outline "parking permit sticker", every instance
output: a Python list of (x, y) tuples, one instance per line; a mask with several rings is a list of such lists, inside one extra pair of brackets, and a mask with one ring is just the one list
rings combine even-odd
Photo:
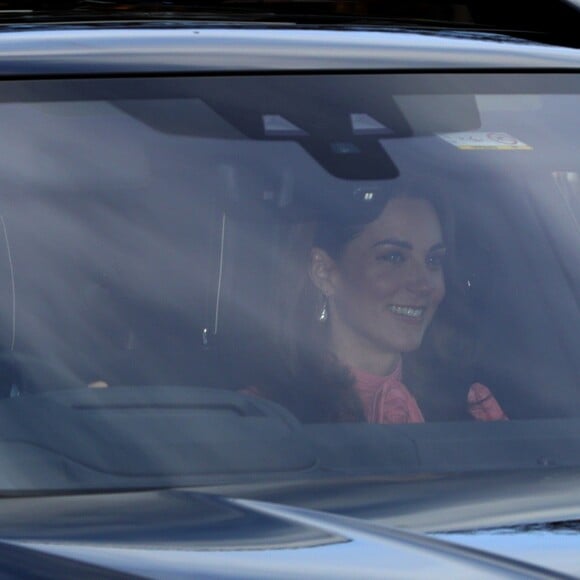
[(507, 133), (499, 132), (493, 132), (476, 131), (472, 132), (445, 133), (437, 135), (441, 138), (457, 148), (463, 150), (532, 150), (533, 148), (525, 143)]

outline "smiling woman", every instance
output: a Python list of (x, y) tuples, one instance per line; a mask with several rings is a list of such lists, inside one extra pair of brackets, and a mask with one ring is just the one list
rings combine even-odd
[(396, 197), (388, 202), (378, 217), (355, 234), (344, 248), (333, 247), (320, 236), (312, 253), (311, 278), (328, 302), (328, 312), (331, 348), (338, 358), (351, 368), (379, 375), (389, 374), (399, 365), (401, 353), (414, 350), (419, 347), (425, 332), (445, 294), (443, 263), (445, 248), (439, 220), (432, 204), (426, 200), (407, 197)]
[[(249, 389), (250, 393), (277, 400), (306, 421), (364, 421), (375, 423), (420, 423), (427, 420), (411, 391), (403, 382), (403, 355), (419, 350), (426, 332), (446, 295), (446, 263), (448, 247), (453, 244), (448, 208), (433, 196), (423, 196), (403, 190), (377, 197), (373, 193), (356, 200), (346, 212), (318, 220), (309, 253), (306, 279), (296, 308), (286, 312), (287, 342), (279, 348), (284, 360), (278, 367), (284, 377), (295, 376), (291, 386), (274, 370), (261, 386)], [(503, 420), (507, 417), (489, 389), (481, 383), (474, 383), (463, 393), (464, 414), (478, 420)], [(423, 388), (422, 397), (447, 398), (432, 384)]]

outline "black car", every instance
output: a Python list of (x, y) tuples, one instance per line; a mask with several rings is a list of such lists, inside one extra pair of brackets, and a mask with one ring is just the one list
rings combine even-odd
[(535, 12), (498, 25), (498, 12), (474, 2), (382, 5), (376, 2), (185, 2), (70, 2), (51, 12), (40, 2), (0, 7), (0, 572), (14, 577), (422, 577), (555, 577), (579, 574), (580, 462), (580, 53), (576, 47), (577, 12), (572, 4), (557, 5), (562, 27)]

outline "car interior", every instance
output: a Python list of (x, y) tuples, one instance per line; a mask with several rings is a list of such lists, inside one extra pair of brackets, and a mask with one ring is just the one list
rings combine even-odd
[[(440, 138), (444, 126), (430, 127), (425, 103), (407, 98), (403, 108), (416, 124), (400, 122), (401, 137), (361, 136), (364, 155), (380, 145), (381, 156), (370, 156), (371, 179), (361, 179), (355, 162), (339, 163), (345, 150), (325, 149), (325, 141), (296, 137), (296, 110), (288, 106), (277, 113), (290, 124), (270, 119), (271, 139), (253, 137), (260, 116), (251, 116), (251, 99), (240, 99), (237, 110), (212, 100), (213, 90), (206, 89), (206, 104), (181, 100), (175, 110), (152, 101), (74, 102), (0, 104), (0, 115), (10, 123), (64, 124), (61, 152), (46, 153), (50, 139), (39, 134), (37, 143), (17, 145), (42, 158), (34, 166), (5, 159), (0, 227), (0, 332), (2, 337), (0, 425), (9, 476), (26, 485), (18, 474), (23, 460), (47, 470), (55, 488), (70, 480), (82, 483), (84, 470), (101, 472), (103, 484), (115, 477), (214, 477), (218, 474), (330, 471), (387, 472), (462, 469), (508, 468), (516, 460), (531, 468), (551, 462), (565, 466), (576, 462), (580, 404), (577, 307), (579, 288), (571, 274), (579, 256), (551, 238), (550, 207), (560, 208), (568, 221), (561, 233), (577, 237), (577, 220), (566, 204), (577, 204), (577, 160), (552, 158), (548, 141), (538, 137), (541, 128), (526, 125), (530, 104), (509, 112), (494, 110), (492, 100), (455, 99), (464, 109), (464, 118), (451, 129), (469, 128), (476, 117), (481, 128), (513, 134), (534, 150), (465, 151)], [(449, 420), (435, 405), (429, 409), (432, 420), (424, 425), (302, 424), (277, 403), (243, 393), (270, 355), (264, 343), (276, 314), (276, 287), (295, 284), (296, 256), (305, 255), (304, 236), (321, 211), (340, 212), (384, 194), (394, 182), (412, 184), (420, 180), (446, 191), (455, 218), (454, 275), (449, 294), (420, 350), (409, 357), (442, 389), (452, 391), (476, 380), (488, 384), (511, 420), (494, 426)], [(112, 131), (97, 143), (115, 143), (109, 149), (84, 138), (92, 131)], [(343, 130), (330, 119), (330, 144), (340, 142)], [(394, 123), (374, 111), (371, 99), (366, 110), (382, 127)], [(441, 349), (440, 330), (451, 329), (453, 337)], [(68, 464), (66, 477), (51, 463), (56, 457)], [(310, 134), (320, 130), (313, 117), (304, 122)], [(75, 441), (62, 433), (65, 427), (79, 429)], [(99, 123), (106, 115), (115, 120), (113, 131)], [(127, 461), (123, 440), (131, 450), (132, 462)], [(112, 161), (122, 158), (122, 172)], [(184, 126), (180, 112), (190, 114)]]

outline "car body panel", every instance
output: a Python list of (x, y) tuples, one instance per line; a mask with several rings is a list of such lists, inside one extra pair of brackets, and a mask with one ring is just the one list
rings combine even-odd
[[(289, 578), (298, 576), (347, 578), (357, 574), (367, 577), (415, 577), (429, 572), (452, 577), (517, 577), (558, 577), (557, 570), (531, 566), (428, 537), (336, 515), (262, 502), (208, 496), (183, 490), (87, 497), (28, 500), (27, 512), (36, 503), (36, 513), (22, 514), (36, 520), (23, 535), (0, 529), (0, 539), (6, 544), (121, 572), (159, 578), (196, 576), (213, 577)], [(6, 500), (16, 507), (22, 500)]]
[(460, 544), (543, 566), (549, 567), (559, 571), (576, 577), (580, 575), (580, 564), (578, 560), (578, 531), (567, 530), (555, 531), (549, 529), (523, 530), (502, 528), (495, 530), (486, 530), (473, 533), (461, 534), (438, 534), (434, 537)]
[[(251, 499), (333, 513), (409, 530), (433, 533), (447, 532), (466, 533), (473, 530), (507, 528), (580, 520), (580, 473), (576, 470), (539, 470), (472, 474), (451, 473), (445, 474), (425, 474), (385, 477), (375, 476), (339, 476), (318, 480), (286, 481), (245, 484), (219, 485), (195, 489), (227, 496)], [(580, 535), (575, 535), (580, 543)]]
[(492, 35), (488, 40), (479, 35), (472, 38), (458, 38), (448, 35), (350, 30), (343, 31), (266, 28), (244, 29), (194, 26), (190, 29), (101, 30), (94, 29), (7, 31), (0, 34), (0, 75), (5, 76), (118, 74), (123, 73), (146, 74), (193, 73), (220, 71), (362, 70), (488, 69), (549, 68), (578, 69), (577, 50), (514, 42)]

